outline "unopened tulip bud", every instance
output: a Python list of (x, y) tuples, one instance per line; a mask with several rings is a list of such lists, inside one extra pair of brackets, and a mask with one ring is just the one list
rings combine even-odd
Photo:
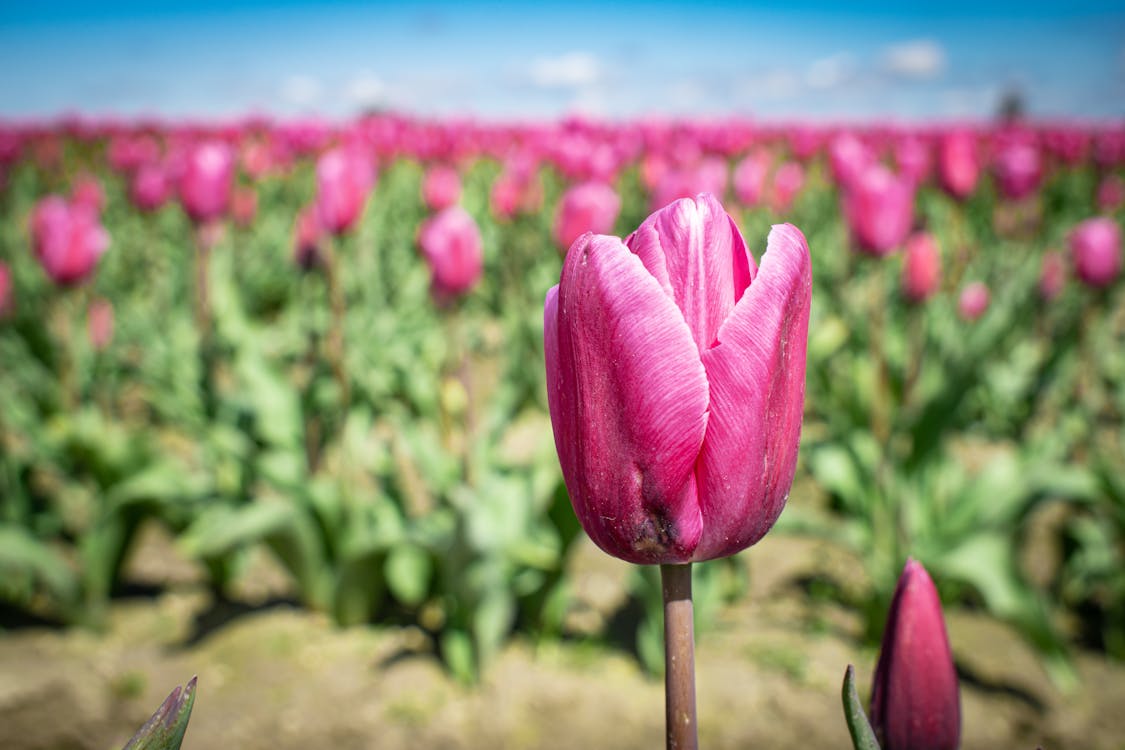
[(317, 163), (317, 186), (316, 203), (319, 221), (324, 230), (335, 235), (345, 234), (353, 228), (359, 220), (375, 182), (374, 168), (368, 154), (358, 146), (334, 148), (322, 154)]
[(544, 317), (548, 401), (562, 470), (576, 515), (594, 542), (606, 552), (630, 562), (646, 564), (689, 563), (731, 555), (755, 543), (773, 526), (785, 503), (794, 477), (804, 398), (805, 363), (811, 292), (811, 263), (804, 235), (792, 225), (774, 226), (759, 269), (733, 221), (712, 195), (677, 201), (650, 216), (624, 243), (617, 237), (587, 234), (575, 241), (567, 255), (559, 284), (547, 293)]
[(938, 175), (942, 188), (953, 197), (962, 200), (968, 197), (975, 189), (979, 178), (980, 166), (975, 136), (971, 131), (950, 131), (941, 138), (938, 153)]
[(611, 232), (620, 210), (621, 200), (611, 186), (600, 182), (588, 182), (570, 188), (561, 198), (555, 219), (554, 234), (558, 246), (564, 254), (578, 237), (587, 232), (598, 234), (605, 234)]
[(958, 302), (958, 312), (962, 319), (972, 322), (978, 319), (986, 312), (990, 303), (990, 295), (988, 287), (982, 282), (974, 282), (969, 284), (963, 289)]
[(226, 144), (219, 142), (206, 142), (195, 146), (185, 155), (179, 180), (180, 200), (189, 218), (196, 224), (206, 224), (222, 218), (229, 209), (233, 181), (234, 165), (233, 153)]
[(870, 712), (871, 722), (885, 750), (956, 750), (959, 744), (961, 723), (959, 687), (938, 595), (933, 583), (923, 566), (914, 560), (908, 560), (896, 588), (889, 612), (873, 684)]
[(857, 246), (861, 251), (878, 256), (889, 254), (903, 243), (910, 231), (913, 221), (915, 188), (910, 180), (894, 174), (881, 165), (875, 164), (864, 170), (850, 187), (843, 192), (844, 213)]
[(54, 283), (61, 286), (72, 286), (81, 282), (93, 272), (99, 258), (109, 248), (109, 235), (101, 225), (97, 214), (85, 206), (68, 204), (62, 197), (50, 196), (37, 203), (32, 212), (30, 227), (33, 250), (44, 270)]
[(1086, 285), (1097, 288), (1106, 287), (1113, 283), (1121, 271), (1122, 255), (1121, 229), (1113, 219), (1101, 217), (1084, 221), (1075, 227), (1069, 237), (1071, 255), (1077, 277)]
[(419, 245), (432, 274), (432, 287), (437, 296), (446, 299), (463, 294), (471, 289), (481, 277), (483, 263), (482, 239), (476, 223), (468, 212), (459, 206), (451, 206), (424, 222), (419, 233)]
[(941, 280), (941, 253), (934, 236), (926, 232), (919, 232), (910, 236), (906, 243), (902, 276), (902, 284), (903, 292), (907, 299), (916, 303), (924, 301), (938, 290)]
[(460, 198), (462, 188), (460, 177), (456, 169), (447, 165), (436, 165), (427, 170), (423, 180), (422, 189), (423, 201), (428, 209), (435, 212), (449, 207), (457, 203)]

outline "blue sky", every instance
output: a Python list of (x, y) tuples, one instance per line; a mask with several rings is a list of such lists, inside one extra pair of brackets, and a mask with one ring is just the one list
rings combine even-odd
[(1034, 115), (1096, 118), (1125, 116), (1125, 4), (1104, 2), (1036, 3), (854, 3), (791, 1), (782, 9), (728, 2), (541, 3), (534, 8), (515, 3), (312, 3), (291, 1), (149, 2), (3, 4), (0, 13), (0, 117), (17, 118), (77, 113), (222, 117), (254, 112), (342, 117), (373, 105), (432, 115), (471, 114), (491, 118), (547, 118), (578, 111), (598, 116), (751, 114), (769, 119), (911, 119), (990, 116), (1004, 90), (1019, 89)]

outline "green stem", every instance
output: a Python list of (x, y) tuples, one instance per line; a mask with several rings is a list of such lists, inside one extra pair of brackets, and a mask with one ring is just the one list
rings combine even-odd
[(698, 750), (696, 702), (695, 697), (693, 612), (691, 585), (691, 563), (683, 564), (661, 564), (662, 591), (664, 606), (666, 714), (667, 750)]

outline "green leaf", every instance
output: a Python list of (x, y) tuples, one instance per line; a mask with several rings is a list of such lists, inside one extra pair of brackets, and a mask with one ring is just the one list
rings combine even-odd
[(855, 681), (854, 667), (850, 664), (846, 668), (842, 689), (842, 700), (845, 717), (853, 745), (855, 750), (879, 750), (879, 745), (858, 697)]
[(385, 568), (386, 581), (391, 592), (400, 602), (409, 607), (415, 607), (422, 603), (428, 593), (433, 573), (433, 565), (429, 554), (422, 548), (409, 544), (401, 544), (394, 547), (388, 555)]
[(122, 750), (180, 750), (195, 700), (197, 678), (193, 676), (183, 688), (177, 686), (169, 695), (157, 710), (129, 741)]
[(472, 642), (468, 634), (462, 630), (455, 629), (444, 632), (441, 639), (441, 650), (443, 659), (453, 675), (457, 680), (465, 684), (472, 684), (477, 680), (477, 673), (473, 653)]
[(37, 582), (45, 586), (54, 598), (64, 605), (74, 601), (78, 588), (78, 579), (75, 572), (58, 553), (20, 527), (5, 525), (0, 527), (0, 571), (5, 579), (21, 574), (30, 576)]

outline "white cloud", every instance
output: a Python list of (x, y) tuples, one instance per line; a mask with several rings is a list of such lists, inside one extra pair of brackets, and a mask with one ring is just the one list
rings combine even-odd
[(360, 108), (377, 106), (386, 103), (388, 96), (388, 88), (385, 82), (371, 71), (364, 70), (360, 72), (347, 83), (344, 93), (346, 98), (355, 105)]
[(895, 76), (908, 79), (925, 80), (936, 78), (945, 70), (947, 59), (945, 50), (937, 41), (926, 39), (917, 39), (889, 46), (884, 50), (881, 61), (883, 70)]
[(737, 93), (742, 96), (754, 101), (765, 99), (792, 99), (800, 96), (804, 89), (802, 77), (797, 71), (784, 68), (775, 68), (744, 77), (737, 83)]
[(819, 59), (811, 63), (805, 73), (805, 82), (808, 87), (814, 89), (831, 89), (848, 82), (855, 76), (857, 69), (855, 58), (849, 53), (845, 52)]
[(594, 85), (602, 81), (605, 74), (604, 66), (595, 55), (585, 52), (575, 51), (554, 57), (537, 59), (532, 62), (529, 72), (530, 81), (537, 86), (544, 88), (579, 88)]
[(281, 89), (281, 96), (286, 102), (299, 107), (310, 107), (316, 104), (320, 98), (323, 88), (321, 82), (314, 76), (300, 74), (289, 76), (283, 83)]

